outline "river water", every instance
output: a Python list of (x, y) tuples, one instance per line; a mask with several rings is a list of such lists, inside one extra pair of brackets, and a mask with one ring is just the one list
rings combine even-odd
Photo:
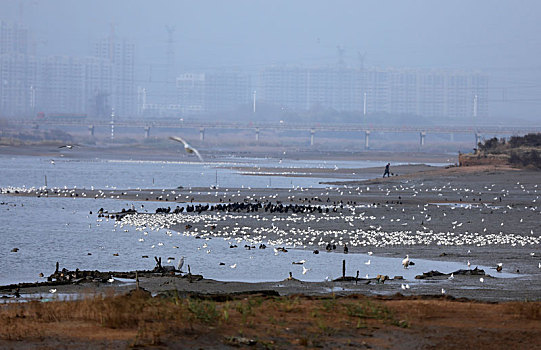
[[(276, 281), (285, 279), (291, 271), (295, 278), (310, 281), (322, 281), (326, 278), (335, 278), (341, 275), (342, 260), (346, 259), (349, 276), (359, 269), (361, 277), (373, 277), (382, 271), (390, 276), (401, 275), (410, 281), (417, 274), (430, 270), (449, 272), (465, 267), (458, 263), (416, 260), (415, 268), (403, 270), (398, 259), (356, 254), (321, 253), (315, 256), (310, 250), (290, 249), (288, 253), (275, 254), (274, 249), (246, 250), (241, 245), (236, 249), (229, 249), (229, 243), (221, 239), (202, 240), (163, 230), (150, 232), (141, 243), (134, 227), (117, 227), (114, 220), (98, 219), (96, 215), (97, 208), (122, 209), (134, 205), (140, 209), (140, 204), (122, 200), (60, 197), (56, 198), (14, 197), (0, 194), (0, 217), (2, 224), (0, 234), (0, 285), (21, 282), (42, 281), (37, 275), (41, 272), (46, 276), (53, 273), (57, 260), (61, 267), (108, 271), (123, 271), (139, 269), (152, 269), (155, 265), (153, 256), (161, 256), (166, 264), (176, 265), (181, 256), (185, 256), (185, 268), (189, 264), (192, 272), (210, 278), (227, 281)], [(256, 171), (258, 167), (288, 167), (355, 168), (381, 166), (385, 162), (353, 161), (299, 161), (247, 158), (232, 158), (212, 163), (184, 162), (91, 160), (55, 159), (53, 164), (49, 158), (18, 156), (0, 156), (0, 187), (44, 186), (46, 180), (48, 187), (107, 188), (127, 189), (134, 188), (164, 188), (209, 186), (262, 188), (267, 187), (324, 187), (318, 182), (330, 179), (320, 178), (240, 175), (237, 171), (223, 168), (229, 166), (251, 166)], [(164, 203), (145, 202), (145, 209), (151, 212)], [(304, 265), (295, 265), (291, 262), (305, 260)], [(19, 248), (19, 252), (10, 252), (14, 248)], [(167, 264), (168, 258), (174, 258)]]

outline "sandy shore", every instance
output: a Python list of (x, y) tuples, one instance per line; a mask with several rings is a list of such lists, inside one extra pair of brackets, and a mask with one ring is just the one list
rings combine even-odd
[[(541, 250), (538, 241), (541, 234), (538, 184), (541, 184), (541, 172), (500, 167), (437, 168), (425, 166), (403, 166), (392, 169), (401, 175), (385, 179), (377, 178), (365, 181), (343, 181), (331, 183), (324, 189), (229, 189), (217, 188), (114, 190), (74, 190), (11, 192), (12, 195), (97, 197), (145, 201), (161, 201), (164, 207), (197, 203), (275, 203), (330, 208), (330, 213), (301, 213), (294, 215), (305, 219), (291, 221), (291, 213), (267, 212), (261, 210), (256, 213), (219, 213), (213, 212), (173, 214), (178, 218), (172, 228), (182, 232), (188, 222), (200, 235), (222, 236), (228, 232), (227, 228), (238, 223), (254, 234), (247, 239), (257, 242), (261, 240), (255, 232), (265, 231), (267, 241), (277, 241), (277, 232), (292, 232), (296, 243), (310, 250), (318, 249), (322, 252), (318, 258), (324, 259), (326, 254), (342, 254), (344, 244), (348, 245), (350, 254), (372, 252), (375, 256), (404, 257), (407, 253), (414, 259), (442, 260), (467, 263), (492, 267), (481, 283), (479, 276), (456, 276), (450, 281), (447, 276), (430, 279), (405, 292), (399, 289), (403, 282), (399, 280), (376, 283), (376, 279), (353, 282), (325, 282), (311, 283), (293, 280), (263, 283), (239, 283), (204, 280), (192, 283), (176, 277), (141, 278), (141, 286), (155, 293), (171, 290), (219, 293), (260, 290), (274, 290), (282, 294), (304, 293), (313, 294), (332, 292), (339, 293), (393, 294), (399, 291), (407, 295), (431, 295), (443, 288), (452, 296), (491, 301), (514, 300), (541, 300), (537, 286), (541, 285)], [(65, 293), (81, 293), (89, 290), (104, 291), (112, 288), (120, 292), (134, 288), (134, 284), (89, 284), (62, 286)], [(341, 176), (378, 174), (380, 169), (343, 169)], [(370, 240), (381, 233), (396, 233), (408, 238), (400, 242), (387, 241), (383, 238)], [(497, 263), (502, 263), (503, 272), (516, 274), (516, 278), (498, 278)], [(308, 229), (317, 230), (322, 238), (318, 241), (302, 233)], [(21, 289), (21, 293), (44, 293), (49, 287)], [(336, 252), (324, 253), (325, 245), (331, 242), (337, 244)], [(430, 243), (419, 243), (419, 236), (431, 237)], [(209, 230), (209, 224), (214, 224), (216, 228)]]

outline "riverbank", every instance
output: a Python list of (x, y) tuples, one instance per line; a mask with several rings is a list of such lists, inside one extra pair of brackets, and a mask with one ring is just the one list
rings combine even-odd
[(511, 348), (535, 349), (541, 341), (541, 333), (539, 327), (540, 303), (511, 303), (489, 304), (443, 297), (412, 298), (400, 296), (371, 298), (360, 295), (341, 297), (334, 295), (310, 297), (300, 295), (280, 297), (263, 293), (216, 296), (165, 294), (153, 298), (146, 292), (141, 290), (124, 296), (90, 297), (80, 301), (36, 303), (3, 306), (0, 310), (0, 346), (13, 349), (60, 347), (65, 348), (108, 348), (142, 347), (159, 348), (172, 347), (221, 348), (248, 347), (259, 349), (316, 347), (327, 348), (347, 347), (364, 348), (422, 349), (427, 348), (453, 349), (458, 348), (503, 349)]

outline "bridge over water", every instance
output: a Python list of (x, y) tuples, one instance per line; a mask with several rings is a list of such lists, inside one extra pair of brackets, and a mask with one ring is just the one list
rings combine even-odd
[(150, 135), (151, 129), (155, 128), (166, 129), (198, 129), (200, 141), (205, 141), (205, 130), (213, 129), (232, 130), (254, 130), (255, 141), (259, 141), (261, 130), (284, 131), (306, 131), (310, 137), (310, 145), (314, 144), (315, 135), (319, 132), (356, 132), (364, 134), (366, 150), (370, 148), (370, 133), (418, 133), (420, 146), (425, 145), (425, 138), (427, 134), (469, 134), (475, 137), (475, 144), (481, 141), (483, 135), (490, 136), (494, 135), (503, 136), (521, 135), (541, 132), (541, 126), (530, 125), (526, 126), (494, 125), (429, 125), (425, 126), (411, 125), (390, 126), (353, 123), (334, 124), (330, 123), (314, 123), (310, 124), (283, 122), (273, 123), (251, 122), (188, 121), (164, 119), (165, 120), (125, 119), (84, 121), (80, 120), (19, 120), (11, 122), (14, 124), (30, 126), (35, 128), (46, 127), (75, 127), (88, 128), (89, 135), (94, 136), (96, 127), (119, 128), (142, 128), (147, 139)]

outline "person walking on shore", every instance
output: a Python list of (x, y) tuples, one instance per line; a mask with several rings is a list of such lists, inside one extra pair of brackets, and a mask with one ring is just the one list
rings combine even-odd
[(384, 178), (386, 174), (388, 178), (389, 176), (390, 178), (390, 163), (388, 163), (385, 167), (385, 172), (384, 170), (383, 178)]

